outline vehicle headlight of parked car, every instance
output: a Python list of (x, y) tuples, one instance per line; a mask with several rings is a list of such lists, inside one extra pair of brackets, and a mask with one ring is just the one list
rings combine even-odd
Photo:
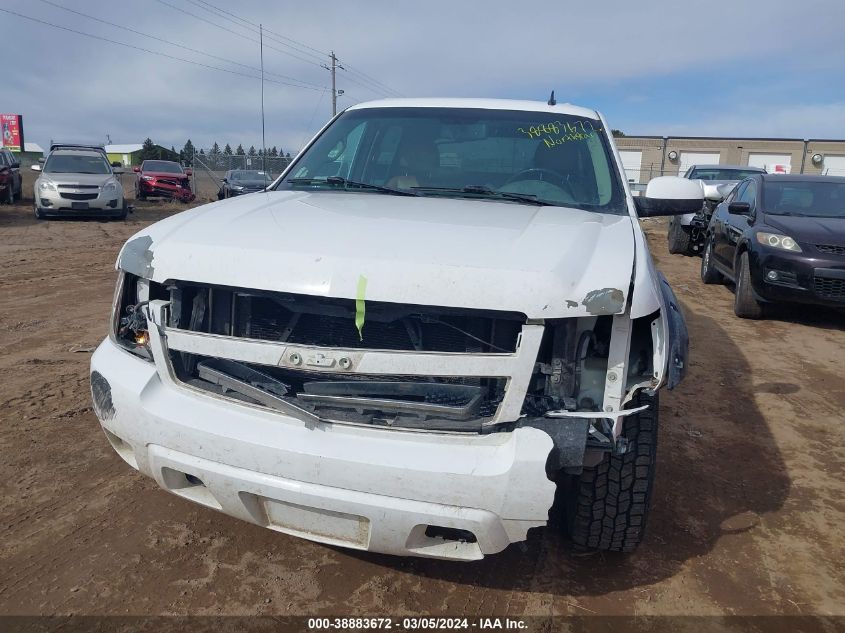
[(57, 191), (55, 184), (51, 181), (47, 180), (42, 180), (39, 184), (39, 191)]
[(118, 191), (118, 185), (117, 181), (113, 180), (106, 183), (103, 188), (103, 191), (107, 193), (114, 192)]
[(141, 180), (147, 181), (151, 181), (155, 180), (155, 177), (151, 176), (143, 175), (141, 176)]
[(800, 246), (796, 243), (794, 239), (788, 236), (780, 234), (765, 232), (758, 232), (755, 237), (759, 243), (773, 248), (796, 252), (802, 252)]

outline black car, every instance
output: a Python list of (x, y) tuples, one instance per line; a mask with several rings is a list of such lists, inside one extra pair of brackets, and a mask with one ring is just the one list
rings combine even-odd
[(10, 204), (22, 197), (22, 185), (19, 160), (8, 149), (0, 149), (0, 201), (6, 202)]
[(718, 283), (728, 279), (734, 281), (736, 287), (734, 312), (742, 318), (762, 318), (766, 303), (789, 302), (822, 305), (845, 308), (845, 177), (771, 174), (753, 176), (742, 181), (716, 209), (708, 225), (701, 267), (701, 277), (704, 283)]
[(218, 193), (218, 200), (244, 194), (257, 192), (263, 190), (272, 183), (272, 177), (267, 173), (260, 170), (228, 170), (223, 180), (223, 184)]

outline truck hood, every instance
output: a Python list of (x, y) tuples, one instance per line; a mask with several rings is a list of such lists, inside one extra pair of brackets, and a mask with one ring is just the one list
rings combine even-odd
[(179, 280), (282, 292), (353, 299), (358, 296), (361, 278), (366, 278), (365, 300), (520, 312), (531, 318), (549, 318), (624, 312), (628, 297), (635, 254), (632, 218), (569, 208), (533, 206), (509, 202), (397, 196), (367, 192), (263, 192), (205, 205), (158, 222), (131, 238), (120, 252), (118, 266), (156, 281)]

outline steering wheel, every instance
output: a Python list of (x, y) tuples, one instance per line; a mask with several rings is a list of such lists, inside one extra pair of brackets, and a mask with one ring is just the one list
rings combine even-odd
[[(562, 175), (550, 169), (534, 167), (522, 170), (509, 178), (504, 184), (507, 185), (517, 181), (538, 180), (546, 182), (563, 190), (574, 199), (574, 193), (567, 179)], [(548, 179), (541, 178), (544, 174), (553, 177)]]

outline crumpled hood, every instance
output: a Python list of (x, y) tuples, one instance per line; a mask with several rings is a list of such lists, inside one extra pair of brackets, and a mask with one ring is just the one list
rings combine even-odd
[(140, 174), (146, 176), (151, 176), (157, 178), (166, 178), (170, 179), (179, 180), (187, 179), (190, 177), (184, 173), (162, 172), (150, 171), (145, 171)]
[(360, 277), (366, 277), (365, 299), (389, 302), (512, 311), (526, 314), (530, 318), (549, 318), (624, 312), (631, 281), (634, 258), (633, 224), (629, 216), (608, 215), (567, 208), (534, 206), (495, 201), (396, 196), (370, 193), (314, 192), (263, 192), (201, 206), (154, 224), (130, 239), (119, 254), (119, 266), (157, 281), (176, 280), (321, 296), (356, 299)]

